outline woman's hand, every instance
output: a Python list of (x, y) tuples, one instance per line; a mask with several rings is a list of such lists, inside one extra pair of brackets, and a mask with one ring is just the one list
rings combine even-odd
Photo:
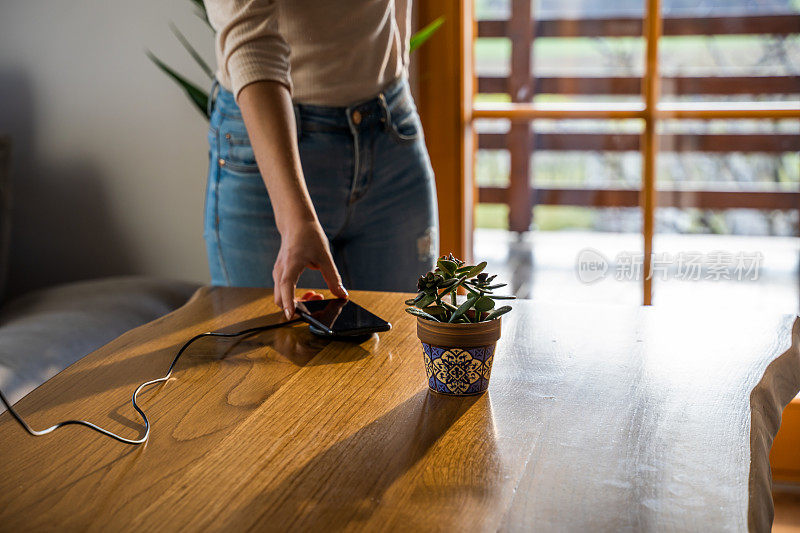
[(347, 294), (330, 253), (327, 239), (320, 225), (304, 180), (297, 142), (295, 117), (288, 88), (280, 83), (272, 81), (259, 81), (247, 85), (241, 90), (237, 99), (261, 174), (264, 180), (276, 218), (276, 224), (281, 235), (281, 246), (273, 269), (274, 295), (276, 304), (282, 307), (288, 320), (295, 312), (294, 293), (299, 276), (305, 268), (320, 270), (330, 290), (338, 297), (346, 298)]
[(328, 287), (335, 296), (342, 298), (347, 298), (348, 294), (344, 287), (340, 276), (330, 253), (327, 239), (322, 229), (317, 221), (309, 221), (288, 228), (282, 233), (281, 246), (273, 269), (274, 293), (275, 303), (284, 309), (287, 319), (291, 318), (295, 310), (294, 293), (299, 276), (305, 268), (320, 270)]

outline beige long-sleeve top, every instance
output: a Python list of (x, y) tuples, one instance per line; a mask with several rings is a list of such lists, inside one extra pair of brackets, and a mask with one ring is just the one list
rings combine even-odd
[(280, 82), (289, 87), (295, 102), (319, 105), (344, 106), (370, 98), (407, 71), (410, 28), (410, 0), (205, 0), (209, 20), (217, 33), (216, 50), (219, 83), (237, 97), (242, 88), (253, 82), (267, 80)]

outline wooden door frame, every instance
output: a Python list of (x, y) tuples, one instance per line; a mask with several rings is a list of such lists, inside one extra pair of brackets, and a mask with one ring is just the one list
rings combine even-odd
[(418, 90), (417, 104), (426, 138), (426, 143), (436, 179), (439, 213), (439, 233), (440, 255), (451, 253), (468, 261), (472, 260), (473, 215), (476, 194), (473, 176), (474, 141), (471, 123), (474, 92), (472, 52), (473, 48), (474, 20), (471, 1), (448, 0), (435, 2), (418, 2), (417, 17), (420, 28), (442, 15), (444, 24), (415, 54)]

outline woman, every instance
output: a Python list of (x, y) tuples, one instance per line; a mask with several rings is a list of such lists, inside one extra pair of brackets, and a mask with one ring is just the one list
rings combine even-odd
[(294, 312), (294, 287), (328, 286), (336, 296), (347, 297), (344, 285), (354, 289), (412, 291), (418, 274), (431, 268), (437, 256), (438, 227), (434, 180), (417, 113), (407, 83), (410, 4), (405, 0), (205, 0), (210, 22), (217, 31), (218, 93), (212, 113), (209, 137), (211, 150), (205, 221), (205, 236), (213, 284), (220, 285), (275, 287), (275, 300), (289, 318)]

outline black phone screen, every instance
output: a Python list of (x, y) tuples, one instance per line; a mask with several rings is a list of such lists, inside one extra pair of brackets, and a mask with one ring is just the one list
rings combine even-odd
[(391, 330), (391, 324), (372, 313), (350, 300), (342, 299), (332, 299), (330, 300), (319, 300), (298, 302), (296, 306), (298, 314), (307, 322), (331, 335), (346, 336), (364, 335), (370, 333)]

